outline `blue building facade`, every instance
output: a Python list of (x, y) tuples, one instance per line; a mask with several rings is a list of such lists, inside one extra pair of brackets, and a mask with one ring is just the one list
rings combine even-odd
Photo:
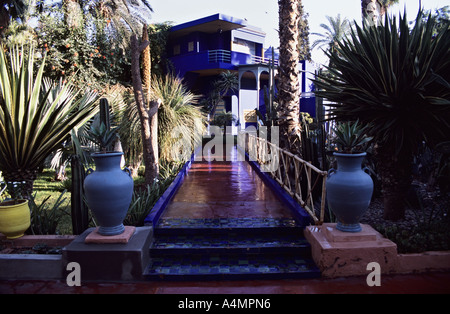
[[(264, 50), (265, 33), (259, 28), (248, 24), (246, 20), (240, 19), (222, 14), (216, 14), (172, 27), (169, 38), (168, 48), (169, 56), (174, 66), (177, 75), (184, 80), (188, 87), (195, 93), (207, 96), (211, 90), (213, 82), (217, 80), (221, 72), (228, 71), (236, 72), (239, 78), (239, 88), (237, 92), (226, 95), (222, 104), (220, 104), (216, 113), (221, 111), (232, 112), (238, 119), (237, 125), (233, 127), (233, 132), (255, 123), (254, 116), (248, 114), (257, 108), (265, 114), (264, 87), (269, 87), (271, 76), (269, 64), (272, 57), (270, 52)], [(303, 72), (302, 91), (305, 91), (305, 80)]]

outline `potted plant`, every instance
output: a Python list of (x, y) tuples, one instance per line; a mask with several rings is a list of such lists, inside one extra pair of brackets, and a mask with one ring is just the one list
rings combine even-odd
[(337, 162), (337, 169), (329, 169), (326, 185), (327, 197), (328, 205), (337, 218), (337, 229), (344, 232), (360, 232), (362, 229), (359, 223), (361, 218), (367, 210), (372, 197), (374, 187), (372, 179), (362, 168), (362, 163), (366, 153), (361, 150), (363, 146), (373, 139), (365, 135), (368, 126), (362, 127), (357, 120), (356, 122), (351, 122), (341, 123), (334, 131), (336, 137), (335, 142), (337, 146), (338, 152), (333, 152)]
[(103, 122), (98, 127), (92, 126), (87, 137), (100, 147), (100, 151), (91, 155), (95, 163), (96, 171), (89, 169), (84, 182), (85, 195), (87, 203), (93, 214), (99, 226), (98, 233), (105, 236), (111, 236), (118, 235), (124, 232), (125, 228), (123, 222), (132, 199), (133, 189), (134, 185), (130, 170), (126, 168), (122, 171), (120, 164), (123, 152), (108, 151), (108, 147), (112, 145), (117, 136), (116, 132), (117, 128), (108, 129)]
[(8, 182), (1, 190), (3, 193), (6, 189), (11, 198), (5, 198), (0, 204), (0, 232), (5, 235), (9, 239), (15, 239), (21, 237), (30, 226), (30, 210), (28, 204), (28, 200), (22, 197), (21, 188), (25, 182)]
[(327, 71), (317, 74), (314, 84), (318, 87), (314, 94), (333, 103), (328, 111), (328, 116), (337, 121), (359, 120), (362, 124), (371, 126), (368, 135), (373, 136), (376, 144), (376, 164), (383, 191), (384, 219), (395, 221), (405, 218), (405, 201), (412, 183), (412, 167), (413, 159), (423, 141), (433, 149), (439, 142), (448, 141), (450, 132), (450, 64), (449, 60), (450, 42), (450, 28), (434, 15), (425, 16), (421, 10), (412, 26), (406, 15), (397, 17), (386, 14), (384, 23), (376, 27), (366, 24), (361, 27), (356, 24), (349, 37), (339, 42), (333, 51), (328, 52), (331, 66), (327, 67)]
[(35, 68), (35, 58), (38, 54), (32, 45), (27, 48), (16, 46), (7, 50), (4, 45), (0, 43), (0, 170), (4, 179), (8, 184), (7, 192), (12, 199), (2, 203), (0, 210), (0, 232), (4, 233), (10, 239), (22, 236), (30, 225), (30, 211), (27, 200), (22, 195), (27, 197), (32, 194), (34, 180), (36, 179), (38, 169), (49, 155), (60, 147), (70, 133), (72, 129), (80, 127), (96, 113), (95, 103), (98, 98), (97, 93), (90, 91), (85, 91), (80, 96), (81, 90), (74, 89), (73, 84), (74, 77), (67, 81), (54, 82), (43, 77), (45, 64), (46, 56), (39, 60), (39, 67)]

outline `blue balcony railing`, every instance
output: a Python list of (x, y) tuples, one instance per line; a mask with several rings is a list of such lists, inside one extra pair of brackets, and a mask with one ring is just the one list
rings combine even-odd
[[(262, 64), (269, 64), (271, 61), (271, 59), (253, 55), (238, 52), (234, 52), (226, 50), (208, 50), (208, 63), (232, 63), (233, 65)], [(278, 65), (278, 60), (275, 60), (275, 65)]]
[[(237, 66), (243, 65), (264, 64), (268, 65), (271, 59), (261, 57), (234, 51), (224, 50), (209, 50), (196, 53), (192, 53), (175, 56), (171, 58), (175, 68), (178, 72), (178, 75), (183, 76), (188, 72), (193, 71), (199, 71), (217, 68), (232, 70), (235, 70)], [(275, 60), (275, 65), (278, 65), (278, 60)]]
[(231, 51), (223, 50), (209, 50), (208, 53), (208, 62), (211, 63), (231, 63)]

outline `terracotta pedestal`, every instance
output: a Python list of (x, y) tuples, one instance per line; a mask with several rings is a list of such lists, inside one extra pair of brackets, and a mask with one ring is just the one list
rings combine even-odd
[(125, 230), (122, 234), (111, 236), (104, 236), (98, 233), (98, 227), (94, 230), (88, 235), (87, 235), (85, 239), (85, 243), (89, 243), (106, 244), (108, 243), (113, 244), (121, 243), (124, 244), (128, 243), (130, 239), (136, 231), (136, 227), (132, 226), (125, 226)]
[(322, 272), (322, 276), (330, 278), (348, 276), (361, 276), (368, 275), (371, 271), (367, 269), (367, 265), (372, 262), (377, 262), (381, 267), (381, 273), (392, 273), (396, 271), (397, 265), (397, 245), (384, 237), (369, 225), (362, 225), (362, 231), (358, 233), (349, 233), (340, 231), (336, 229), (336, 224), (325, 224), (321, 226), (310, 226), (305, 229), (305, 236), (310, 243), (312, 248), (312, 256), (315, 262)]

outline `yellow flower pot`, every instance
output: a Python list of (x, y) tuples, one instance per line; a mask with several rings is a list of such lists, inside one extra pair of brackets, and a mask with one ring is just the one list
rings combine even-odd
[(0, 233), (4, 234), (8, 239), (13, 239), (18, 238), (24, 235), (25, 231), (30, 227), (30, 210), (28, 204), (28, 200), (18, 200), (19, 204), (14, 204), (14, 201), (7, 201), (0, 204)]

